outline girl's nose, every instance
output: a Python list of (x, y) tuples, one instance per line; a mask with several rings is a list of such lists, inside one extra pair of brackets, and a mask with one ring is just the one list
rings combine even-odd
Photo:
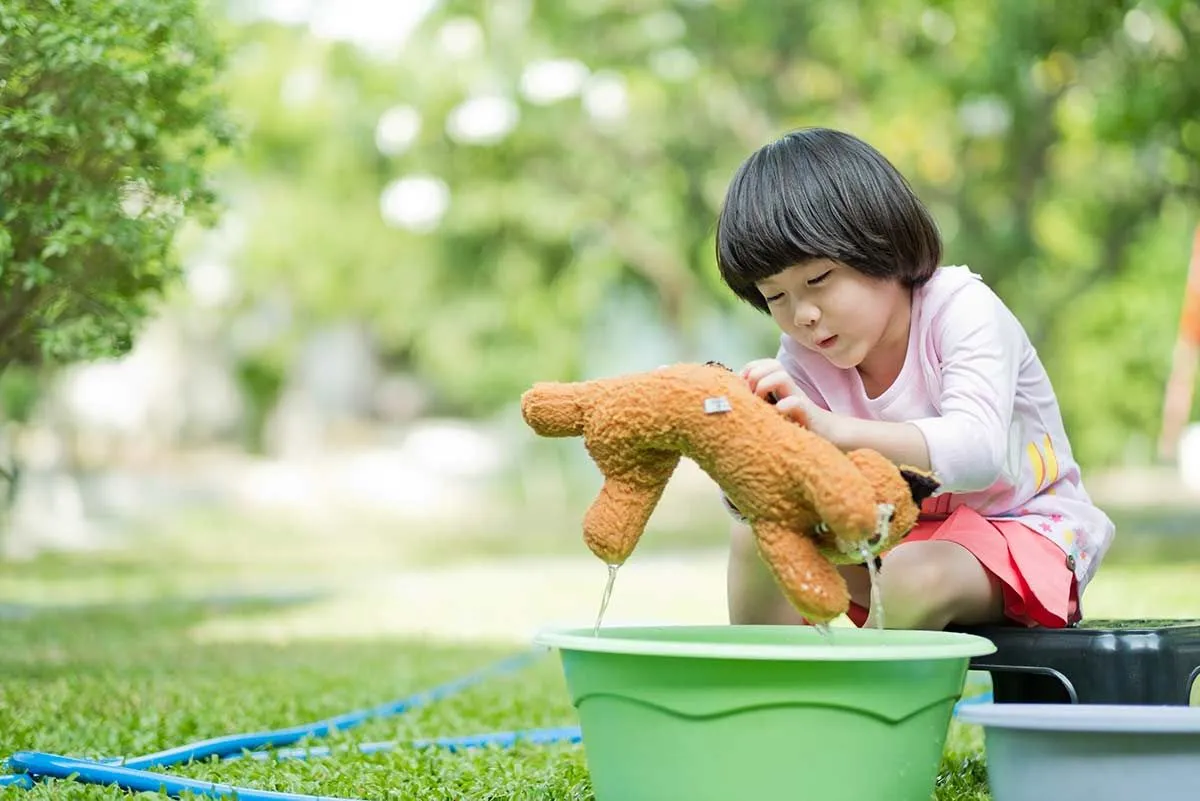
[(799, 302), (794, 309), (794, 324), (799, 327), (810, 327), (818, 321), (820, 317), (820, 311), (814, 304), (806, 302)]

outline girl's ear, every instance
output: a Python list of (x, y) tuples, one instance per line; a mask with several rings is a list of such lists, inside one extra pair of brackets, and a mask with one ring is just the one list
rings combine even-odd
[(906, 466), (900, 468), (900, 474), (909, 485), (914, 503), (919, 506), (926, 499), (934, 494), (940, 486), (940, 482), (930, 473)]

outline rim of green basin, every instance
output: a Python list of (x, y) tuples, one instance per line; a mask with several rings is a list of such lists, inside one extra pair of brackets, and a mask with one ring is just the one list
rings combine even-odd
[(834, 628), (831, 641), (811, 626), (761, 626), (715, 625), (711, 626), (633, 626), (603, 627), (596, 636), (592, 628), (558, 627), (543, 629), (534, 638), (535, 645), (567, 651), (670, 657), (736, 660), (834, 661), (907, 661), (968, 658), (995, 653), (996, 647), (990, 640), (976, 635), (955, 632)]

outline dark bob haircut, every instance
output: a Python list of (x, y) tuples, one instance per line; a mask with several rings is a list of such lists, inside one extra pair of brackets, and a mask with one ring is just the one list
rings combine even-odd
[(895, 167), (877, 150), (848, 134), (824, 128), (808, 128), (794, 131), (756, 151), (735, 171), (717, 222), (716, 255), (722, 280), (740, 297), (766, 313), (768, 306), (755, 284), (792, 266), (823, 258), (841, 262), (871, 277), (897, 279), (911, 287), (927, 282), (941, 261), (942, 243), (933, 218)]

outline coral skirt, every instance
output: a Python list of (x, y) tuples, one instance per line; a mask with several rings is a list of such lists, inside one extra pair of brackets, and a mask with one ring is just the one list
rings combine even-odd
[[(968, 507), (960, 506), (948, 515), (923, 515), (904, 541), (944, 540), (957, 543), (973, 554), (988, 572), (998, 579), (1003, 590), (1005, 616), (1013, 623), (1029, 627), (1061, 628), (1079, 622), (1079, 605), (1075, 576), (1062, 549), (1043, 536), (1017, 521), (989, 520)], [(868, 611), (853, 602), (847, 616), (859, 627), (865, 624)], [(882, 556), (882, 569), (886, 571), (886, 551)]]

